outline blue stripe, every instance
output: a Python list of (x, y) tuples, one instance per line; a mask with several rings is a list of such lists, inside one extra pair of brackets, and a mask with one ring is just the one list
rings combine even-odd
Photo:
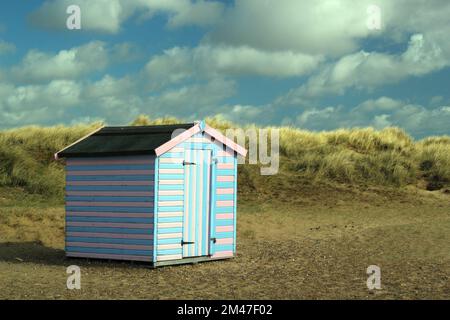
[(124, 228), (99, 227), (85, 227), (71, 226), (67, 226), (65, 231), (72, 232), (89, 232), (89, 233), (93, 232), (98, 233), (110, 233), (129, 234), (148, 234), (150, 230), (146, 229), (142, 229)]
[(217, 156), (217, 158), (220, 164), (221, 163), (234, 163), (234, 157), (223, 157)]
[(216, 238), (218, 239), (227, 238), (233, 238), (234, 234), (234, 232), (217, 232), (216, 234)]
[(163, 244), (177, 244), (181, 242), (182, 237), (177, 237), (179, 238), (162, 239), (158, 239), (157, 242), (158, 245)]
[(151, 218), (137, 218), (115, 217), (97, 217), (71, 216), (67, 216), (66, 219), (68, 221), (89, 222), (113, 222), (134, 223), (153, 223), (153, 217)]
[(159, 176), (159, 180), (184, 180), (184, 175), (182, 174), (160, 174)]
[(233, 244), (218, 244), (220, 245), (216, 245), (216, 252), (219, 251), (233, 251)]
[(234, 182), (217, 182), (216, 180), (216, 187), (219, 188), (234, 188)]
[(216, 200), (234, 200), (234, 194), (219, 194), (217, 195), (216, 196)]
[(184, 167), (182, 163), (160, 163), (159, 165), (159, 169), (183, 169)]
[(183, 221), (183, 217), (181, 216), (179, 217), (158, 217), (157, 221), (160, 223), (175, 222), (181, 222)]
[(137, 197), (116, 196), (110, 197), (112, 196), (67, 196), (65, 197), (66, 201), (84, 201), (105, 202), (153, 202), (154, 200), (153, 196)]
[(182, 158), (184, 157), (184, 153), (181, 152), (177, 153), (172, 152), (168, 152), (163, 154), (159, 157), (164, 158)]
[(146, 207), (142, 208), (138, 207), (113, 207), (101, 206), (103, 207), (97, 206), (93, 207), (85, 206), (66, 206), (66, 211), (70, 211), (89, 212), (93, 211), (94, 212), (126, 212), (145, 213), (149, 212), (150, 213), (154, 212), (154, 208), (152, 207)]
[(184, 199), (183, 195), (161, 195), (163, 196), (159, 196), (159, 202), (166, 201), (182, 201)]
[[(234, 208), (232, 206), (230, 207), (216, 207), (215, 210), (216, 213), (232, 213), (234, 212)], [(218, 221), (220, 220), (215, 220)]]
[(153, 179), (153, 175), (147, 175), (137, 174), (135, 175), (102, 175), (80, 176), (66, 176), (66, 181), (152, 181)]
[(180, 184), (174, 185), (167, 185), (159, 184), (158, 188), (160, 189), (158, 190), (184, 190), (184, 185)]
[(181, 206), (174, 206), (168, 207), (158, 206), (158, 211), (160, 212), (164, 212), (183, 211), (183, 207)]
[(142, 255), (146, 256), (148, 255), (152, 255), (153, 250), (141, 250), (121, 249), (99, 248), (74, 247), (67, 246), (65, 251), (72, 252), (97, 253), (110, 254), (134, 255)]
[(218, 169), (217, 171), (217, 175), (224, 176), (234, 176), (234, 170), (232, 169)]
[(234, 219), (217, 219), (216, 222), (216, 226), (229, 226), (234, 224)]
[(163, 255), (167, 255), (180, 254), (182, 253), (182, 249), (160, 249), (162, 250), (157, 250), (157, 254), (158, 256)]
[(109, 238), (79, 237), (75, 237), (69, 236), (71, 237), (66, 237), (66, 241), (69, 242), (76, 242), (97, 243), (101, 243), (122, 244), (127, 244), (148, 245), (153, 245), (153, 239), (131, 239), (113, 238)]
[(177, 233), (182, 233), (183, 229), (184, 228), (180, 227), (178, 228), (158, 228), (158, 234)]
[(183, 142), (178, 145), (179, 147), (183, 147), (184, 149), (203, 150), (209, 150), (213, 149), (215, 145), (210, 143), (194, 142)]
[(151, 191), (155, 188), (154, 187), (153, 185), (140, 186), (75, 186), (67, 185), (66, 188), (67, 191)]
[(153, 163), (148, 163), (150, 164), (141, 164), (119, 165), (67, 165), (66, 168), (67, 171), (92, 171), (113, 170), (153, 170)]

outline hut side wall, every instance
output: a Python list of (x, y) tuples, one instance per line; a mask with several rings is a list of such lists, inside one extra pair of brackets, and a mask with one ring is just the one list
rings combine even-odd
[(120, 157), (84, 158), (68, 158), (66, 164), (66, 256), (143, 261), (153, 261), (154, 217), (154, 156), (124, 156)]
[(216, 243), (210, 242), (212, 258), (225, 258), (234, 256), (236, 241), (236, 193), (237, 163), (235, 154), (226, 150), (220, 143), (213, 142), (210, 135), (199, 133), (184, 142), (179, 144), (159, 157), (156, 162), (157, 178), (157, 189), (156, 226), (155, 257), (156, 261), (165, 261), (182, 259), (182, 250), (181, 241), (183, 236), (184, 194), (184, 168), (183, 163), (185, 149), (197, 148), (202, 150), (206, 145), (213, 150), (212, 156), (218, 160), (217, 164), (212, 165), (211, 180), (211, 202), (212, 218), (210, 224), (213, 238), (217, 238)]

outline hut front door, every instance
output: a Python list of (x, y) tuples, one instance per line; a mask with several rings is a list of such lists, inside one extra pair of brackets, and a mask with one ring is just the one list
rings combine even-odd
[(204, 256), (209, 255), (210, 231), (209, 233), (210, 215), (210, 196), (211, 174), (211, 150), (195, 149), (185, 149), (184, 168), (184, 176), (185, 180), (184, 191), (184, 208), (183, 227), (182, 250), (183, 258), (191, 257)]

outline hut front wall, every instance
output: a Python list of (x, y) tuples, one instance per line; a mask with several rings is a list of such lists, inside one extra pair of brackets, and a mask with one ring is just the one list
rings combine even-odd
[(69, 158), (66, 162), (66, 256), (112, 259), (122, 260), (153, 261), (154, 222), (154, 156), (123, 156), (121, 157), (84, 158)]
[(223, 145), (214, 141), (210, 136), (204, 133), (199, 133), (173, 148), (159, 157), (156, 164), (157, 176), (157, 183), (155, 189), (157, 193), (155, 244), (156, 249), (155, 256), (155, 261), (166, 261), (183, 259), (183, 255), (181, 242), (183, 238), (183, 220), (185, 209), (185, 181), (183, 161), (185, 157), (185, 150), (192, 149), (202, 149), (206, 147), (212, 150), (212, 155), (218, 162), (212, 165), (210, 205), (211, 214), (210, 227), (211, 238), (216, 238), (216, 242), (210, 241), (209, 255), (211, 259), (232, 257), (235, 253), (236, 243), (236, 198), (237, 160), (233, 151), (227, 151)]

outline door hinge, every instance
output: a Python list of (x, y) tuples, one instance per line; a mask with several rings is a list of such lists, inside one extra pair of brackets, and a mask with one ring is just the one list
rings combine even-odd
[(190, 242), (182, 240), (181, 241), (181, 245), (193, 244), (196, 242)]
[(184, 167), (186, 165), (196, 165), (196, 163), (184, 161), (183, 162)]

